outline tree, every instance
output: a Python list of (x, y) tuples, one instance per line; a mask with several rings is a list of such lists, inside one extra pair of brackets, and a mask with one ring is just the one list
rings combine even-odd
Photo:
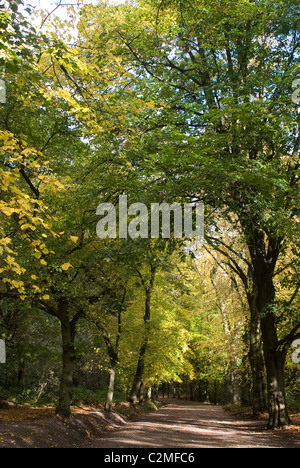
[[(17, 304), (20, 299), (33, 308), (41, 307), (60, 320), (63, 346), (63, 366), (58, 413), (65, 415), (69, 414), (73, 381), (74, 357), (74, 343), (77, 322), (82, 315), (82, 309), (70, 316), (70, 307), (73, 297), (67, 297), (62, 285), (70, 284), (70, 290), (77, 275), (68, 278), (67, 271), (72, 265), (64, 260), (60, 261), (56, 259), (63, 254), (70, 256), (78, 248), (65, 250), (64, 232), (61, 227), (65, 221), (59, 193), (64, 187), (61, 181), (66, 160), (70, 161), (70, 155), (65, 155), (72, 146), (79, 150), (81, 134), (73, 126), (74, 122), (66, 116), (65, 106), (58, 107), (57, 102), (49, 100), (48, 83), (49, 75), (43, 70), (51, 40), (43, 34), (39, 35), (18, 11), (17, 5), (23, 2), (16, 2), (1, 13), (1, 27), (4, 31), (4, 56), (6, 73), (5, 78), (7, 93), (7, 99), (1, 109), (1, 196), (1, 213), (3, 229), (1, 233), (1, 250), (4, 254), (1, 260), (1, 271), (2, 283), (8, 287), (2, 291), (2, 297), (11, 296)], [(79, 237), (72, 236), (67, 239), (70, 244), (78, 243), (79, 247)], [(53, 51), (58, 52), (61, 46), (54, 40)], [(55, 222), (61, 234), (53, 230)], [(65, 196), (64, 203), (69, 202)], [(61, 164), (64, 154), (65, 160)]]
[[(18, 11), (18, 2), (4, 3), (0, 13), (0, 67), (5, 65), (6, 101), (0, 104), (0, 307), (1, 329), (16, 348), (19, 359), (19, 384), (24, 385), (24, 355), (26, 349), (13, 339), (14, 334), (42, 328), (59, 324), (62, 348), (62, 370), (57, 413), (70, 416), (74, 383), (79, 321), (93, 320), (106, 351), (110, 373), (105, 409), (111, 410), (116, 376), (127, 385), (131, 402), (136, 403), (144, 387), (196, 378), (211, 385), (214, 402), (225, 378), (236, 390), (247, 345), (252, 369), (255, 413), (262, 408), (262, 337), (267, 374), (270, 418), (269, 427), (282, 427), (288, 423), (284, 384), (284, 365), (290, 344), (299, 336), (298, 221), (299, 115), (291, 97), (299, 44), (299, 21), (294, 3), (264, 0), (212, 1), (142, 0), (124, 5), (85, 5), (79, 15), (78, 34), (67, 43), (68, 25), (49, 14), (38, 33)], [(192, 266), (185, 268), (173, 256), (186, 257), (188, 247), (174, 239), (138, 239), (111, 241), (96, 238), (97, 206), (102, 202), (111, 202), (116, 208), (123, 193), (133, 202), (206, 202), (207, 253), (199, 279)], [(234, 401), (237, 391), (227, 395)]]
[(88, 315), (88, 319), (95, 324), (101, 335), (104, 341), (109, 359), (110, 370), (109, 371), (109, 379), (105, 407), (105, 411), (111, 412), (112, 408), (114, 395), (115, 383), (118, 370), (120, 355), (120, 344), (122, 336), (123, 326), (123, 317), (128, 305), (128, 299), (130, 284), (130, 276), (125, 272), (126, 256), (120, 254), (117, 250), (116, 246), (109, 247), (109, 245), (101, 253), (97, 268), (93, 274), (93, 280), (96, 285), (98, 284), (98, 291)]
[(158, 267), (155, 261), (150, 256), (149, 261), (149, 268), (148, 266), (146, 275), (144, 275), (138, 267), (136, 270), (144, 290), (145, 298), (144, 326), (145, 326), (143, 335), (143, 339), (139, 351), (137, 367), (129, 397), (129, 402), (135, 406), (138, 396), (141, 391), (144, 376), (145, 360), (146, 352), (148, 347), (150, 330), (151, 308), (151, 301), (153, 292), (156, 273)]
[[(134, 66), (144, 88), (142, 95), (151, 93), (155, 102), (155, 110), (141, 124), (146, 142), (145, 149), (156, 164), (170, 193), (183, 195), (188, 199), (204, 201), (214, 209), (234, 213), (249, 253), (256, 295), (256, 307), (260, 318), (267, 375), (270, 428), (283, 427), (289, 423), (284, 390), (284, 360), (280, 349), (276, 321), (274, 275), (275, 269), (291, 230), (295, 229), (298, 199), (297, 189), (299, 164), (299, 116), (291, 98), (291, 84), (297, 65), (297, 49), (299, 41), (299, 20), (294, 2), (247, 1), (225, 2), (221, 9), (218, 1), (204, 6), (203, 2), (175, 1), (164, 2), (144, 1), (123, 7), (127, 18), (119, 22), (115, 16), (113, 32), (120, 45), (115, 48), (115, 54), (120, 54), (120, 47), (129, 67)], [(148, 166), (141, 156), (136, 164), (138, 168)]]
[[(215, 254), (211, 250), (207, 249), (215, 259), (217, 264), (223, 269), (229, 267), (233, 283), (238, 287), (238, 279), (244, 291), (241, 296), (245, 298), (245, 312), (250, 312), (248, 332), (249, 340), (249, 351), (248, 356), (252, 374), (252, 398), (253, 416), (257, 415), (265, 410), (264, 385), (264, 363), (262, 353), (262, 343), (261, 336), (260, 317), (256, 305), (256, 292), (255, 285), (253, 281), (253, 271), (247, 253), (246, 246), (240, 243), (241, 233), (236, 232), (235, 228), (227, 226), (223, 219), (222, 227), (218, 228), (215, 234), (207, 237), (208, 244), (215, 250)], [(221, 255), (218, 260), (214, 254)]]

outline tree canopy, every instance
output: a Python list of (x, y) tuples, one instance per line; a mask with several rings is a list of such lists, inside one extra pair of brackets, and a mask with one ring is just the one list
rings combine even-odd
[[(5, 86), (5, 98), (0, 106), (0, 336), (7, 344), (7, 363), (0, 368), (0, 388), (3, 399), (57, 400), (57, 413), (68, 417), (77, 397), (95, 394), (110, 412), (115, 398), (127, 399), (134, 405), (158, 391), (205, 401), (251, 405), (254, 415), (268, 408), (270, 429), (289, 425), (289, 403), (299, 400), (299, 368), (292, 357), (300, 331), (299, 302), (299, 108), (295, 88), (299, 74), (299, 7), (294, 0), (225, 1), (138, 0), (117, 4), (102, 0), (64, 7), (60, 3), (54, 11), (35, 10), (28, 4), (18, 0), (0, 2), (0, 77)], [(111, 203), (119, 214), (121, 194), (140, 214), (140, 204), (205, 204), (205, 241), (196, 247), (171, 233), (168, 239), (141, 235), (134, 239), (120, 235), (127, 228), (118, 217), (115, 239), (97, 237), (98, 205)], [(141, 233), (140, 218), (131, 211), (128, 222), (135, 220), (135, 231)], [(172, 229), (176, 223), (175, 211), (169, 218)]]

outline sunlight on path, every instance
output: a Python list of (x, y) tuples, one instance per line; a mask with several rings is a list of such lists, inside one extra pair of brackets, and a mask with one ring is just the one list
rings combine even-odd
[(194, 404), (189, 402), (177, 402), (170, 404), (153, 414), (143, 417), (137, 422), (130, 423), (124, 428), (102, 439), (99, 439), (92, 444), (93, 448), (200, 448), (265, 448), (269, 447), (300, 448), (300, 439), (288, 432), (273, 432), (265, 431), (265, 422), (256, 420), (239, 420), (231, 414), (216, 406)]

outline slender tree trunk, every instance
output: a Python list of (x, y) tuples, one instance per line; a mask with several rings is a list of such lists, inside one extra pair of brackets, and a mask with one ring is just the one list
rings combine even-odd
[(214, 405), (217, 405), (217, 382), (218, 381), (214, 380)]
[(194, 401), (195, 397), (194, 399), (194, 382), (192, 381), (190, 381), (190, 400), (193, 401)]
[(119, 331), (117, 337), (115, 348), (114, 348), (109, 335), (102, 326), (98, 325), (102, 332), (102, 335), (105, 341), (110, 359), (110, 364), (111, 366), (109, 374), (109, 381), (108, 385), (106, 401), (105, 406), (105, 411), (110, 412), (112, 409), (113, 400), (114, 396), (115, 382), (117, 372), (119, 355), (119, 343), (121, 335), (121, 312), (119, 312)]
[(240, 403), (241, 399), (240, 374), (239, 376), (236, 363), (237, 362), (233, 361), (230, 366), (230, 368), (228, 372), (225, 376), (225, 378), (226, 402), (232, 404)]
[(20, 388), (24, 388), (25, 384), (25, 357), (23, 356), (19, 356), (18, 375), (18, 387)]
[(58, 404), (56, 410), (56, 414), (65, 417), (70, 417), (71, 411), (71, 406), (73, 394), (73, 384), (75, 361), (75, 343), (74, 345), (75, 337), (75, 324), (69, 320), (67, 303), (63, 302), (60, 313), (63, 352), (62, 357), (62, 372)]
[(109, 375), (109, 382), (106, 400), (105, 407), (105, 411), (111, 412), (112, 408), (114, 393), (115, 382), (117, 367), (117, 361), (116, 361), (112, 363), (112, 364)]
[(150, 387), (147, 389), (146, 396), (147, 401), (151, 401), (152, 397), (152, 387)]
[[(129, 396), (129, 402), (134, 406), (137, 402), (137, 401), (142, 383), (143, 382), (145, 363), (145, 358), (148, 345), (150, 329), (151, 307), (151, 300), (155, 277), (156, 269), (154, 266), (151, 266), (151, 277), (150, 282), (148, 286), (146, 286), (144, 281), (142, 278), (142, 283), (145, 288), (146, 297), (145, 302), (145, 306), (144, 323), (145, 325), (143, 341), (140, 348), (138, 362), (136, 372), (134, 377), (133, 384)], [(139, 272), (141, 278), (143, 277)]]
[(118, 331), (114, 348), (110, 335), (106, 330), (100, 320), (96, 321), (95, 323), (98, 328), (101, 332), (107, 348), (108, 356), (109, 354), (111, 369), (110, 367), (109, 380), (106, 400), (105, 407), (105, 411), (110, 412), (112, 409), (115, 385), (115, 381), (117, 372), (119, 357), (119, 348), (122, 330), (122, 315), (123, 307), (126, 295), (126, 288), (124, 288), (124, 293), (121, 305), (118, 311)]
[(139, 357), (136, 371), (133, 382), (132, 388), (129, 397), (129, 402), (134, 406), (137, 402), (138, 397), (143, 377), (144, 373), (145, 357), (148, 344), (148, 341), (147, 337), (146, 337), (141, 346), (139, 353)]
[(181, 399), (181, 387), (180, 383), (177, 383), (177, 399)]
[(249, 339), (250, 343), (248, 355), (252, 374), (252, 402), (253, 416), (256, 417), (266, 409), (264, 394), (264, 362), (262, 354), (261, 333), (260, 318), (257, 310), (255, 306), (251, 306), (251, 313), (250, 322)]
[(139, 391), (139, 405), (141, 405), (141, 407), (144, 403), (144, 378), (142, 378), (142, 379)]

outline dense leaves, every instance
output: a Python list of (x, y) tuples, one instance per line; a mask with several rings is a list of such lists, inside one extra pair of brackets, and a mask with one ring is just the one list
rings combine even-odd
[[(299, 38), (299, 17), (295, 1), (230, 1), (194, 2), (142, 0), (118, 5), (101, 2), (97, 5), (58, 7), (55, 14), (65, 11), (66, 21), (48, 12), (35, 13), (20, 2), (3, 2), (0, 11), (0, 72), (6, 86), (6, 102), (0, 104), (0, 335), (8, 344), (8, 362), (0, 379), (3, 395), (20, 401), (28, 396), (40, 401), (44, 395), (51, 399), (59, 397), (57, 412), (68, 417), (76, 395), (104, 394), (109, 379), (106, 409), (111, 410), (114, 393), (135, 403), (161, 386), (199, 399), (252, 405), (254, 413), (264, 410), (268, 396), (271, 428), (288, 424), (284, 379), (294, 402), (297, 398), (298, 369), (290, 360), (289, 349), (299, 334), (299, 246), (299, 106), (292, 100), (293, 84), (298, 72)], [(205, 202), (206, 242), (200, 249), (191, 251), (183, 239), (99, 239), (96, 234), (98, 204), (110, 202), (119, 210), (119, 195), (128, 195), (128, 204)]]

